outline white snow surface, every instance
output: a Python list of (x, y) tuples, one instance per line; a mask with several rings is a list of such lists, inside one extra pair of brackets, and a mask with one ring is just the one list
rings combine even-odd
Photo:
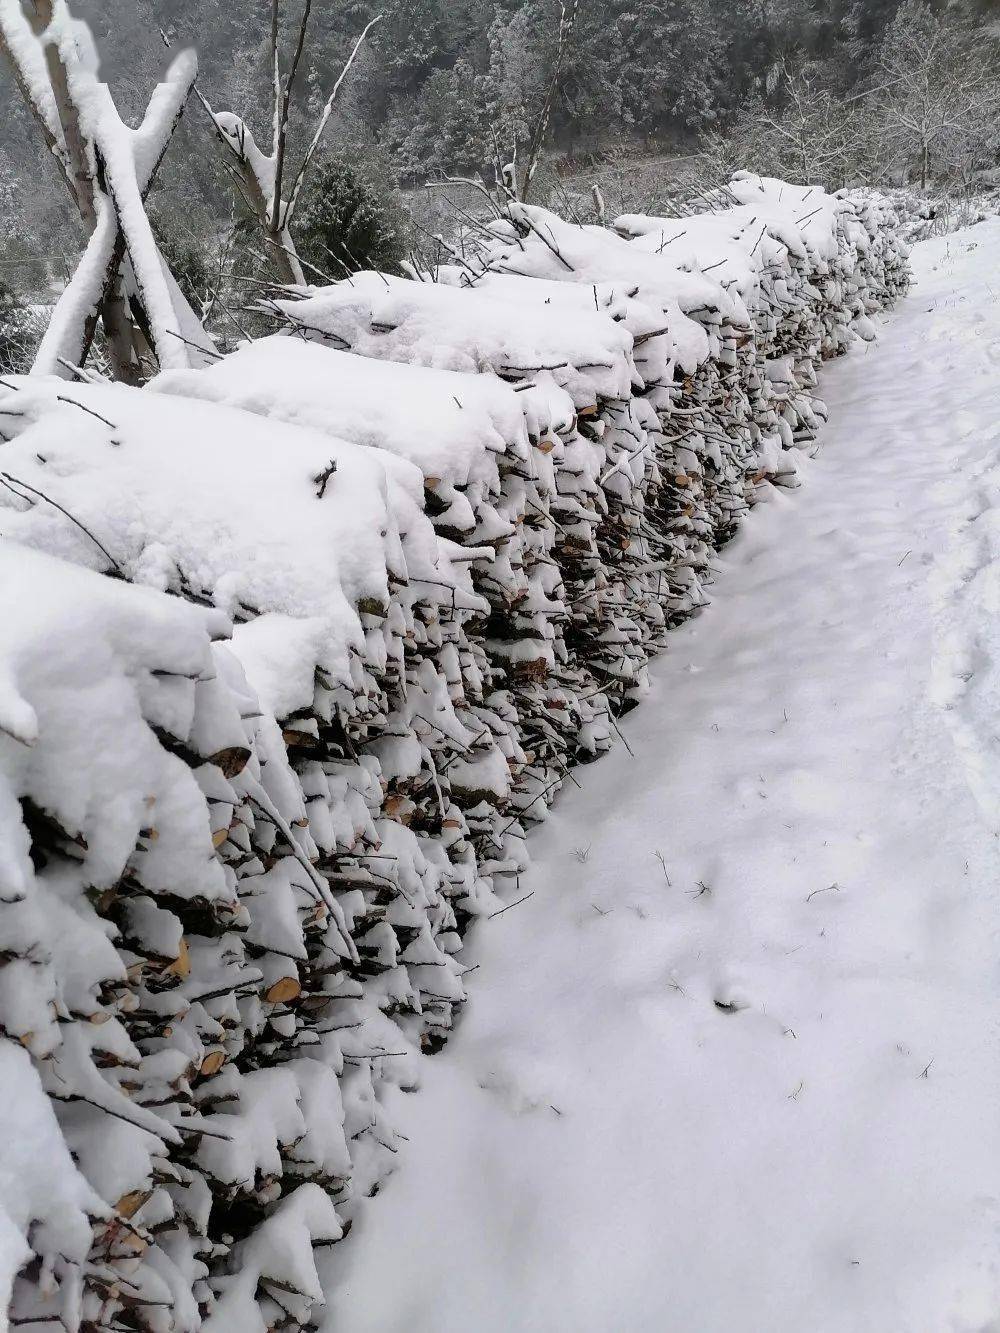
[(75, 1167), (52, 1108), (27, 1052), (8, 1041), (0, 1039), (0, 1075), (6, 1093), (0, 1119), (0, 1328), (6, 1331), (11, 1287), (17, 1272), (33, 1253), (23, 1237), (31, 1224), (40, 1224), (46, 1234), (43, 1241), (36, 1235), (37, 1248), (53, 1249), (80, 1262), (86, 1256), (91, 1238), (88, 1212), (100, 1217), (105, 1209)]
[(237, 648), (262, 698), (281, 716), (311, 701), (313, 669), (320, 663), (335, 679), (350, 678), (349, 651), (364, 639), (356, 604), (364, 596), (389, 601), (388, 579), (393, 569), (466, 585), (469, 578), (460, 565), (455, 571), (422, 511), (423, 481), (416, 468), (394, 455), (227, 407), (113, 385), (67, 387), (55, 378), (7, 381), (11, 389), (0, 394), (5, 408), (4, 473), (39, 499), (0, 489), (0, 512), (6, 537), (98, 569), (108, 568), (107, 552), (134, 581), (162, 589), (208, 591), (228, 614), (245, 602), (253, 608), (254, 624), (237, 632)]
[(343, 1245), (320, 1261), (331, 1297), (324, 1328), (342, 1333), (609, 1333), (989, 1333), (1000, 1313), (1000, 1062), (997, 1057), (1000, 630), (999, 304), (990, 292), (1000, 221), (916, 248), (917, 288), (870, 349), (828, 369), (824, 386), (833, 422), (793, 497), (774, 490), (722, 558), (713, 606), (674, 636), (652, 672), (653, 696), (624, 726), (632, 747), (579, 774), (583, 792), (568, 793), (533, 844), (535, 867), (519, 884), (532, 897), (470, 935), (465, 961), (480, 964), (467, 1014), (445, 1052), (423, 1063), (422, 1092), (391, 1107), (409, 1141), (405, 1161)]
[(325, 338), (369, 358), (430, 366), (436, 369), (469, 372), (492, 371), (514, 381), (529, 377), (548, 367), (581, 408), (593, 404), (595, 392), (606, 398), (628, 397), (633, 389), (632, 335), (605, 316), (599, 308), (577, 311), (569, 322), (563, 309), (540, 303), (528, 310), (517, 296), (456, 289), (448, 285), (419, 282), (364, 271), (343, 282), (309, 291), (302, 299), (275, 300), (274, 304), (300, 332)]
[(496, 464), (491, 455), (510, 452), (526, 460), (529, 440), (518, 393), (494, 376), (452, 372), (371, 359), (279, 335), (250, 343), (205, 371), (165, 372), (151, 386), (161, 392), (218, 402), (339, 436), (368, 447), (385, 448), (419, 466), (425, 476), (445, 477), (462, 487), (475, 480), (495, 478)]

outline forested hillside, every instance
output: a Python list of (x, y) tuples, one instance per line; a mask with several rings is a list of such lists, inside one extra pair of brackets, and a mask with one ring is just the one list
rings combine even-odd
[[(290, 109), (290, 142), (300, 154), (327, 96), (365, 26), (380, 15), (346, 79), (323, 139), (321, 160), (298, 215), (302, 253), (315, 268), (393, 267), (413, 251), (454, 230), (458, 213), (422, 187), (445, 176), (481, 177), (490, 187), (500, 166), (529, 143), (545, 107), (545, 159), (535, 187), (539, 201), (560, 202), (552, 187), (571, 191), (560, 203), (578, 215), (599, 181), (611, 212), (671, 212), (675, 179), (687, 190), (722, 183), (736, 167), (829, 186), (928, 184), (944, 176), (964, 199), (997, 161), (999, 85), (993, 0), (565, 0), (349, 0), (279, 6), (280, 47), (287, 62), (295, 48), (302, 13), (309, 12), (308, 36)], [(269, 136), (271, 0), (79, 0), (78, 13), (91, 25), (118, 104), (135, 125), (168, 62), (167, 46), (198, 50), (201, 92), (214, 109), (236, 113), (264, 143)], [(79, 253), (81, 234), (56, 172), (40, 158), (36, 130), (5, 65), (0, 61), (0, 102), (8, 131), (0, 139), (0, 209), (8, 221), (0, 245), (0, 369), (24, 364), (39, 333), (18, 312), (63, 288)], [(263, 276), (247, 245), (248, 212), (201, 108), (193, 99), (150, 197), (153, 225), (189, 298), (214, 305), (220, 275), (236, 273), (241, 287)]]
[[(623, 141), (645, 147), (688, 145), (705, 130), (724, 125), (750, 92), (766, 86), (780, 58), (794, 53), (820, 59), (835, 86), (847, 87), (862, 75), (900, 0), (634, 0), (579, 0), (551, 125), (556, 148), (574, 154), (599, 152)], [(493, 158), (495, 138), (509, 137), (530, 118), (542, 95), (558, 30), (554, 0), (351, 0), (313, 6), (309, 83), (316, 100), (340, 67), (357, 33), (376, 12), (386, 15), (359, 61), (341, 110), (363, 152), (382, 156), (406, 181), (447, 170), (472, 170)], [(135, 106), (164, 68), (165, 52), (157, 31), (162, 25), (178, 44), (193, 43), (198, 47), (204, 89), (211, 99), (246, 107), (253, 89), (267, 86), (266, 55), (270, 8), (268, 0), (233, 5), (214, 0), (82, 0), (78, 11), (92, 24), (104, 58), (106, 74)], [(32, 136), (5, 69), (0, 69), (0, 96), (8, 132), (0, 145), (0, 192), (18, 195), (18, 215), (57, 221), (56, 190), (37, 178)], [(212, 195), (212, 175), (185, 153), (176, 156), (166, 178), (194, 171), (199, 201)], [(287, 25), (298, 24), (294, 7), (289, 7)]]
[[(845, 84), (856, 77), (900, 0), (636, 0), (580, 0), (569, 46), (565, 79), (552, 125), (558, 144), (575, 150), (598, 149), (626, 134), (662, 143), (693, 134), (725, 117), (787, 51), (803, 51), (836, 65)], [(472, 164), (489, 153), (494, 130), (527, 113), (540, 95), (557, 30), (557, 4), (549, 0), (352, 0), (318, 6), (314, 15), (315, 81), (339, 69), (359, 29), (378, 12), (386, 15), (365, 56), (350, 107), (362, 125), (392, 153), (402, 169), (417, 174)], [(79, 7), (93, 25), (114, 72), (150, 79), (163, 61), (155, 30), (162, 24), (183, 40), (197, 41), (207, 87), (233, 95), (264, 70), (270, 4), (265, 0), (230, 7), (213, 0), (89, 0)]]
[[(701, 130), (731, 112), (748, 90), (765, 80), (777, 60), (793, 51), (828, 62), (845, 87), (861, 76), (885, 27), (900, 6), (898, 0), (579, 0), (554, 127), (561, 145), (595, 148), (628, 133), (660, 140)], [(366, 128), (384, 139), (406, 168), (418, 172), (454, 164), (454, 155), (478, 151), (502, 116), (522, 114), (538, 94), (555, 38), (558, 5), (552, 0), (351, 0), (347, 3), (317, 5), (313, 18), (318, 75), (338, 70), (358, 30), (378, 12), (386, 16), (367, 53), (353, 106)], [(270, 6), (267, 0), (232, 6), (213, 0), (88, 0), (79, 7), (93, 25), (110, 60), (134, 76), (145, 50), (147, 75), (162, 62), (155, 31), (160, 24), (197, 43), (209, 84), (232, 91), (262, 69)], [(963, 0), (949, 7), (978, 17), (996, 7)]]

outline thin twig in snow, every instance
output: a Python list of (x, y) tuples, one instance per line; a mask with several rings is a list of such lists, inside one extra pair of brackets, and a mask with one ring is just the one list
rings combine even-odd
[(167, 329), (165, 331), (168, 335), (177, 339), (199, 353), (209, 357), (220, 361), (225, 359), (224, 355), (213, 349), (205, 348), (173, 330)]
[(831, 885), (815, 890), (808, 894), (805, 900), (807, 902), (811, 900), (816, 895), (831, 891), (835, 891), (840, 892), (840, 886), (836, 883), (831, 884)]
[(490, 915), (487, 919), (491, 920), (505, 913), (515, 907), (526, 901), (533, 896), (535, 891), (532, 891), (527, 894)]
[(124, 579), (125, 575), (123, 569), (99, 539), (78, 519), (65, 507), (44, 493), (6, 472), (0, 472), (0, 483), (13, 494), (24, 501), (28, 498), (17, 491), (14, 486), (19, 486), (31, 494), (53, 506), (73, 523), (98, 547), (108, 560), (119, 577)]

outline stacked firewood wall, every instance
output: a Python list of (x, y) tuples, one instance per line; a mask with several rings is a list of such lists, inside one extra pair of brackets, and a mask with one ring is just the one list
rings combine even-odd
[[(874, 333), (874, 318), (907, 289), (906, 260), (886, 204), (740, 176), (696, 218), (620, 218), (612, 229), (582, 227), (515, 201), (438, 284), (362, 273), (332, 288), (294, 290), (278, 305), (290, 333), (251, 344), (207, 369), (167, 372), (146, 389), (34, 379), (6, 381), (2, 395), (0, 731), (0, 1058), (22, 1078), (60, 1177), (26, 1176), (19, 1226), (26, 1250), (11, 1302), (18, 1325), (174, 1330), (312, 1327), (324, 1301), (323, 1258), (406, 1149), (383, 1097), (387, 1085), (416, 1088), (422, 1056), (445, 1041), (467, 992), (461, 942), (469, 924), (520, 902), (528, 832), (567, 781), (614, 742), (669, 628), (706, 604), (714, 554), (745, 518), (762, 484), (790, 485), (827, 412), (815, 393), (821, 362)], [(12, 597), (26, 579), (35, 591), (27, 608)]]

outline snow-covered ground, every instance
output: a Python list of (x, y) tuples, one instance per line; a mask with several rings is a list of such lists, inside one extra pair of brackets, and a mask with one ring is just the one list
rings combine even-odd
[(833, 422), (799, 492), (772, 491), (723, 558), (713, 607), (676, 635), (654, 672), (654, 697), (624, 724), (632, 747), (580, 773), (532, 847), (536, 866), (519, 891), (534, 896), (472, 933), (469, 953), (481, 963), (459, 1032), (441, 1055), (425, 1061), (423, 1090), (410, 1098), (392, 1090), (407, 1143), (398, 1172), (326, 1261), (337, 1276), (325, 1327), (338, 1333), (646, 1333), (982, 1333), (1000, 1328), (1000, 562), (1000, 222), (990, 222), (916, 250), (917, 286), (874, 345), (829, 368), (823, 385)]

